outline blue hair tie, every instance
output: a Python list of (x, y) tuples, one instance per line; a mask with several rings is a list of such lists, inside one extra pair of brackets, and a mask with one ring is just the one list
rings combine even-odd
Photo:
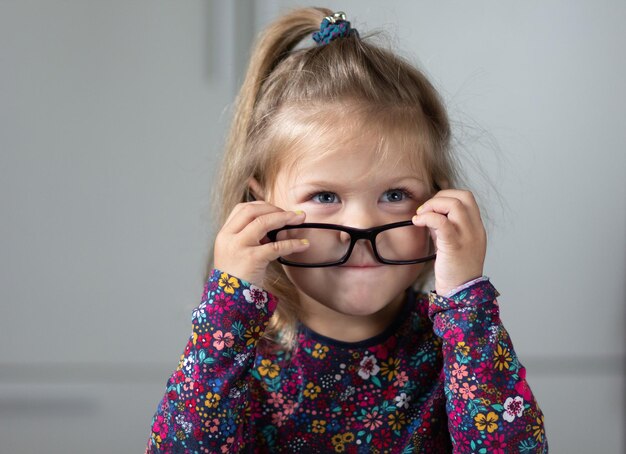
[(321, 23), (319, 32), (314, 32), (312, 36), (314, 41), (320, 46), (330, 43), (333, 40), (340, 37), (346, 37), (354, 34), (358, 36), (358, 31), (350, 27), (350, 22), (346, 20), (346, 15), (342, 12), (337, 12), (332, 15), (324, 18)]

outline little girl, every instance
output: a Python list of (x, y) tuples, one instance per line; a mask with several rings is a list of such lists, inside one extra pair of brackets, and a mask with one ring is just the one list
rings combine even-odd
[[(238, 101), (221, 174), (221, 228), (214, 242), (213, 262), (199, 307), (192, 313), (193, 331), (155, 415), (147, 452), (242, 452), (547, 453), (543, 415), (525, 379), (526, 373), (500, 320), (496, 290), (482, 272), (487, 240), (477, 205), (470, 191), (456, 189), (447, 115), (438, 94), (422, 73), (399, 57), (361, 37), (342, 14), (319, 8), (306, 8), (284, 15), (268, 27), (255, 49)], [(420, 293), (421, 283), (434, 274), (434, 291)]]

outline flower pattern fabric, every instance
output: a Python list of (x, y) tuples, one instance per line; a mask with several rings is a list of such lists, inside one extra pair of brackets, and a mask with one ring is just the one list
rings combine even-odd
[(275, 297), (258, 287), (215, 269), (206, 283), (201, 304), (192, 314), (193, 330), (178, 366), (167, 383), (167, 388), (154, 416), (146, 453), (310, 452), (385, 453), (546, 453), (548, 449), (542, 413), (525, 379), (526, 372), (515, 353), (509, 335), (500, 321), (497, 292), (488, 280), (483, 279), (449, 297), (418, 294), (409, 289), (402, 312), (384, 333), (362, 342), (349, 343), (328, 339), (300, 325), (297, 348), (289, 353), (261, 337), (278, 302)]

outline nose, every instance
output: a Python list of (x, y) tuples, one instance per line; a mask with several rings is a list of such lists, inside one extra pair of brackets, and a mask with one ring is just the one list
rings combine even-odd
[[(343, 211), (341, 220), (338, 220), (340, 224), (349, 227), (361, 229), (369, 228), (377, 226), (379, 221), (376, 216), (373, 210), (369, 210), (361, 204), (355, 204)], [(350, 240), (350, 235), (345, 232), (340, 232), (340, 240), (344, 243), (348, 243)], [(363, 243), (360, 239), (357, 243)]]
[(384, 220), (380, 216), (374, 209), (362, 206), (364, 204), (356, 204), (348, 210), (345, 210), (343, 218), (343, 225), (355, 228), (364, 229), (378, 226), (383, 224)]
[[(359, 213), (361, 214), (350, 216), (351, 215), (345, 216), (345, 220), (341, 225), (354, 228), (362, 229), (374, 227), (379, 225), (374, 217), (367, 214)], [(351, 238), (350, 234), (346, 232), (339, 232), (339, 239), (341, 243), (346, 244), (350, 242)], [(370, 242), (366, 240), (361, 239), (356, 241), (355, 247), (360, 248), (364, 246), (371, 250)]]
[[(351, 204), (347, 204), (341, 215), (341, 219), (337, 219), (338, 223), (345, 226), (354, 228), (363, 229), (375, 227), (384, 224), (386, 220), (383, 217), (384, 213), (379, 212), (371, 203), (368, 199), (364, 198), (361, 200), (356, 200)], [(355, 244), (349, 261), (352, 263), (371, 262), (373, 258), (374, 254), (371, 242), (364, 239), (360, 239)], [(340, 239), (343, 245), (347, 245), (350, 241), (350, 235), (345, 232), (340, 232)]]
[[(342, 225), (353, 228), (364, 229), (378, 226), (384, 224), (384, 219), (380, 219), (375, 212), (375, 210), (368, 210), (364, 208), (355, 206), (353, 210), (346, 210), (341, 221)], [(365, 239), (358, 239), (354, 245), (349, 262), (353, 263), (372, 262), (374, 254), (372, 245), (370, 241)], [(347, 246), (351, 239), (350, 234), (341, 231), (339, 237), (341, 242)]]
[(349, 243), (351, 238), (349, 233), (341, 231), (340, 233), (339, 231), (339, 239), (341, 243)]

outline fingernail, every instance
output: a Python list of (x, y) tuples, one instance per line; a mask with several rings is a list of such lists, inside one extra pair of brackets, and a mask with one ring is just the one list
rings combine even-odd
[(309, 245), (309, 240), (307, 239), (300, 239), (300, 242), (305, 245)]
[(423, 205), (421, 205), (417, 208), (416, 212), (418, 213), (423, 209)]
[(305, 213), (301, 210), (295, 210), (295, 212), (297, 215), (301, 215)]

